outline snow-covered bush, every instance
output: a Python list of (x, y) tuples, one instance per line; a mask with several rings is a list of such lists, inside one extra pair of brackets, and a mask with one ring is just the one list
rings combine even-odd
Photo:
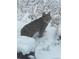
[[(18, 17), (18, 21), (19, 19), (20, 18), (20, 21), (24, 15), (28, 12), (30, 15), (31, 16), (33, 16), (31, 17), (35, 19), (38, 18), (38, 16), (40, 16), (43, 12), (47, 12), (46, 13), (50, 11), (51, 11), (51, 13), (52, 15), (57, 14), (58, 14), (60, 10), (60, 7), (61, 3), (60, 2), (62, 1), (58, 0), (17, 0), (17, 5), (18, 11), (17, 9)], [(19, 16), (20, 16), (20, 17), (19, 17)]]

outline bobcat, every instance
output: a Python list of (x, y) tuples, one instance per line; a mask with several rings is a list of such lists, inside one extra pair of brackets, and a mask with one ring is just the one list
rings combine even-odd
[(50, 12), (47, 14), (43, 13), (42, 17), (39, 17), (41, 18), (34, 20), (36, 21), (33, 21), (30, 23), (24, 26), (21, 30), (21, 36), (26, 36), (33, 37), (34, 34), (38, 32), (39, 34), (38, 38), (39, 37), (42, 37), (43, 35), (43, 31), (44, 33), (45, 29), (50, 21), (51, 19)]

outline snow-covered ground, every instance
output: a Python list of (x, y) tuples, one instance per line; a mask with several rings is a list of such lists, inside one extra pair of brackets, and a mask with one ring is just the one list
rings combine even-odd
[(39, 43), (36, 49), (35, 48), (35, 53), (36, 59), (60, 59), (61, 57), (61, 51), (60, 42), (57, 42), (56, 38), (57, 39), (56, 31), (57, 31), (55, 27), (52, 27), (48, 25), (47, 29), (45, 30), (47, 31), (43, 37), (38, 39), (41, 40), (37, 43)]
[[(55, 27), (51, 27), (50, 24), (50, 22), (47, 28), (46, 27), (46, 32), (45, 32), (43, 37), (42, 38), (38, 38), (38, 37), (35, 39), (30, 37), (22, 36), (18, 36), (17, 39), (17, 46), (18, 50), (17, 48), (18, 52), (22, 52), (24, 55), (30, 53), (32, 51), (36, 52), (35, 53), (35, 55), (36, 59), (60, 59), (61, 57), (61, 46), (60, 42), (56, 40), (57, 38), (57, 34), (56, 33), (57, 31)], [(34, 49), (35, 49), (35, 50), (34, 51)]]
[[(23, 54), (24, 55), (30, 53), (32, 51), (36, 52), (35, 53), (35, 58), (38, 59), (61, 59), (61, 41), (59, 40), (60, 41), (56, 40), (60, 37), (58, 36), (61, 35), (61, 27), (60, 23), (61, 19), (60, 11), (61, 13), (60, 8), (61, 10), (60, 6), (61, 8), (60, 3), (61, 5), (60, 0), (17, 0), (17, 52), (22, 52)], [(50, 11), (51, 11), (52, 22), (51, 20), (47, 27), (43, 37), (40, 38), (36, 37), (34, 38), (25, 36), (21, 36), (20, 34), (21, 28), (22, 30), (23, 26), (31, 22), (32, 21), (33, 21), (38, 18), (41, 17), (42, 13), (44, 12), (46, 13)], [(32, 57), (31, 59), (33, 59)]]

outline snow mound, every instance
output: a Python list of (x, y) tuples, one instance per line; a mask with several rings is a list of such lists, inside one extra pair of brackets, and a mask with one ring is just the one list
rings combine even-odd
[(51, 26), (51, 22), (50, 22), (47, 27), (46, 30), (46, 32), (45, 32), (43, 37), (41, 38), (37, 38), (38, 44), (37, 48), (35, 49), (35, 53), (36, 59), (60, 59), (60, 54), (61, 52), (60, 45), (56, 45), (57, 41), (56, 43), (57, 39), (56, 41), (57, 37), (57, 29), (56, 28)]
[(62, 57), (60, 55), (61, 51), (60, 46), (56, 46), (52, 45), (54, 46), (50, 45), (50, 47), (46, 48), (47, 49), (41, 48), (40, 47), (35, 51), (36, 53), (35, 52), (36, 59), (60, 59)]
[(17, 39), (17, 52), (22, 52), (23, 54), (24, 55), (29, 53), (34, 50), (35, 46), (35, 39), (28, 37), (22, 36), (18, 36)]

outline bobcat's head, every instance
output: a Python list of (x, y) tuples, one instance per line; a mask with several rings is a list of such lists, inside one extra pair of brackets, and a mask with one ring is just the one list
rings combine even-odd
[(50, 12), (47, 14), (46, 15), (44, 11), (42, 18), (43, 18), (44, 22), (49, 23), (51, 19)]

